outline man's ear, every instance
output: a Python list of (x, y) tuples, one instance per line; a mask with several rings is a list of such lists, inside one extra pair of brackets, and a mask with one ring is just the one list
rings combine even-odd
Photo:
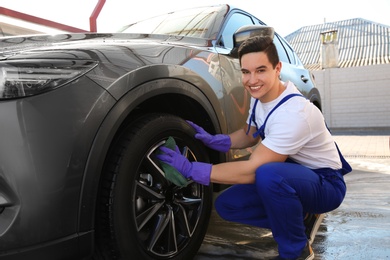
[(282, 67), (282, 63), (280, 60), (277, 65), (279, 73), (281, 72)]
[(282, 62), (279, 61), (275, 68), (278, 74), (280, 75), (282, 67)]

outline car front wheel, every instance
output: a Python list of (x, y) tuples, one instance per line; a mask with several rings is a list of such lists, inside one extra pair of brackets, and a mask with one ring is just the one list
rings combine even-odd
[(164, 178), (162, 170), (154, 155), (158, 148), (171, 136), (175, 139), (176, 143), (185, 156), (191, 161), (209, 161), (204, 146), (194, 138), (195, 131), (182, 119), (176, 116), (161, 114), (146, 115), (125, 127), (112, 146), (106, 161), (99, 191), (96, 222), (96, 242), (97, 246), (94, 259), (192, 259), (201, 245), (206, 232), (212, 204), (212, 187), (190, 182), (186, 187), (179, 187)]

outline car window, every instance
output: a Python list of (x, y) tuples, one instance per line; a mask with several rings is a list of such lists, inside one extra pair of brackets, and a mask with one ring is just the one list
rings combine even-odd
[(279, 37), (275, 34), (274, 40), (274, 44), (275, 44), (277, 49), (280, 61), (288, 63), (290, 63), (290, 60), (286, 50), (288, 49), (283, 45), (283, 44)]
[(287, 48), (285, 48), (288, 55), (290, 59), (292, 65), (293, 64), (298, 64), (299, 62), (299, 60), (295, 52), (289, 44), (283, 39), (282, 38), (282, 42), (284, 42), (284, 46)]
[(283, 38), (278, 35), (277, 34), (274, 40), (275, 44), (277, 45), (279, 57), (281, 61), (290, 63), (294, 65), (300, 65), (301, 63), (298, 57), (295, 52), (289, 44)]
[(257, 25), (267, 25), (265, 23), (260, 20), (256, 19), (258, 18), (253, 17), (254, 23)]
[(219, 43), (220, 46), (225, 48), (232, 49), (234, 45), (233, 44), (233, 35), (236, 30), (242, 26), (246, 25), (250, 25), (253, 24), (252, 18), (242, 13), (233, 13), (228, 20), (222, 33), (221, 39)]
[(218, 7), (200, 7), (187, 10), (173, 12), (141, 21), (124, 27), (120, 32), (125, 33), (135, 33), (158, 34), (176, 35), (203, 38), (208, 38), (210, 34), (209, 28), (213, 26), (219, 11)]

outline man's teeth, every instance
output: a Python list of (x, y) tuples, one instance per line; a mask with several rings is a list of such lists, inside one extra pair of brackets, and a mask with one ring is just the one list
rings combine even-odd
[(255, 90), (260, 89), (261, 86), (255, 86), (251, 87), (251, 89)]

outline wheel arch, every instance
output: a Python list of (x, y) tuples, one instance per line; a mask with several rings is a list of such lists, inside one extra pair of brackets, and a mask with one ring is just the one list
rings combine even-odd
[[(105, 159), (109, 151), (111, 145), (122, 128), (140, 116), (149, 113), (166, 113), (171, 114), (196, 122), (205, 122), (205, 129), (212, 132), (220, 132), (224, 121), (224, 116), (221, 110), (216, 109), (218, 99), (212, 100), (206, 97), (202, 91), (193, 84), (183, 80), (170, 78), (152, 80), (140, 85), (125, 94), (110, 111), (101, 125), (93, 143), (88, 159), (82, 185), (82, 189), (80, 197), (79, 232), (87, 232), (94, 229), (94, 216), (96, 208), (96, 200), (100, 181), (100, 177), (104, 164)], [(219, 153), (210, 151), (209, 155), (212, 162), (226, 160)]]
[(308, 95), (309, 100), (321, 111), (322, 111), (322, 106), (321, 97), (319, 92), (317, 88), (312, 88)]

